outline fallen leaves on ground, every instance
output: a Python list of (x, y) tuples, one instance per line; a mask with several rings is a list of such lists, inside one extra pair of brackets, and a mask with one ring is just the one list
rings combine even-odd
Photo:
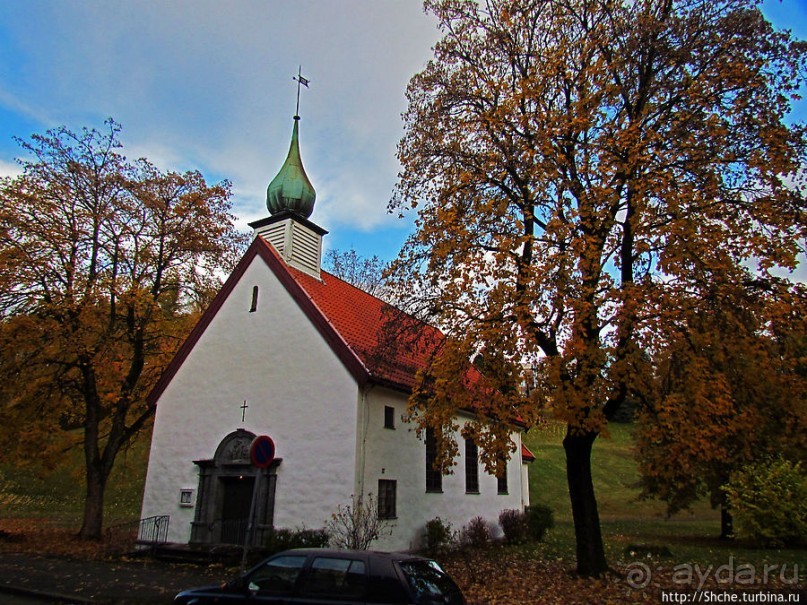
[(537, 603), (552, 605), (647, 603), (659, 603), (657, 596), (640, 592), (635, 594), (617, 572), (602, 578), (581, 578), (574, 573), (573, 565), (564, 561), (545, 561), (532, 558), (505, 548), (492, 548), (479, 551), (469, 550), (452, 554), (440, 559), (446, 570), (458, 582), (471, 605), (519, 605)]
[(79, 539), (77, 529), (54, 525), (50, 520), (31, 518), (9, 518), (0, 520), (0, 552), (11, 552), (60, 555), (83, 559), (94, 560), (104, 558), (108, 552), (109, 544), (104, 540), (96, 541)]
[(778, 566), (763, 577), (764, 570), (740, 563), (727, 564), (721, 573), (720, 568), (690, 564), (661, 563), (654, 559), (639, 560), (613, 567), (611, 573), (599, 578), (583, 578), (574, 573), (574, 561), (546, 561), (500, 545), (481, 550), (466, 549), (438, 558), (442, 565), (461, 587), (470, 605), (523, 605), (537, 603), (548, 605), (583, 605), (656, 604), (664, 602), (663, 593), (689, 596), (690, 602), (706, 596), (717, 598), (724, 593), (780, 591), (786, 593), (804, 593), (803, 577), (799, 579), (799, 566)]

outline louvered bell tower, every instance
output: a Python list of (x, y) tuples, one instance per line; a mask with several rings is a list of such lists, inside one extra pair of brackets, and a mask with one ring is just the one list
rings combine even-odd
[(313, 211), (316, 193), (304, 169), (299, 150), (299, 128), (300, 116), (295, 114), (290, 147), (286, 159), (279, 172), (270, 183), (267, 189), (266, 203), (270, 216), (249, 224), (253, 229), (253, 237), (262, 237), (275, 248), (286, 263), (319, 279), (322, 249), (322, 237), (328, 232), (307, 219)]

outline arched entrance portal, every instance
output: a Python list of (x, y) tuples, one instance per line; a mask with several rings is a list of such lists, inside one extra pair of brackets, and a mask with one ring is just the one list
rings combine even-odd
[(253, 544), (261, 544), (263, 532), (273, 525), (274, 500), (277, 476), (275, 471), (282, 460), (276, 459), (268, 469), (257, 469), (251, 465), (249, 450), (255, 435), (243, 429), (238, 429), (224, 438), (217, 448), (213, 459), (193, 461), (199, 468), (199, 486), (194, 520), (192, 524), (191, 543), (210, 544), (226, 543), (244, 545), (249, 514), (258, 473), (262, 474), (256, 495)]

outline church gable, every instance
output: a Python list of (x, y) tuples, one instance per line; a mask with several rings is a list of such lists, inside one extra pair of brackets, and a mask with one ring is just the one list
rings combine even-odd
[[(363, 363), (292, 276), (291, 272), (268, 243), (258, 237), (253, 242), (221, 289), (168, 366), (150, 394), (148, 400), (154, 406), (211, 324), (253, 263), (264, 264), (295, 302), (308, 320), (339, 359), (358, 384), (363, 384), (369, 379), (369, 373)], [(241, 288), (249, 288), (249, 299), (242, 293), (241, 298), (248, 311), (254, 304), (257, 312), (259, 306), (266, 303), (259, 286), (250, 286), (248, 283)]]
[[(243, 494), (252, 489), (255, 471), (245, 456), (245, 439), (228, 441), (224, 438), (240, 429), (273, 437), (281, 463), (265, 477), (261, 500), (266, 522), (294, 528), (299, 523), (320, 527), (333, 511), (335, 502), (341, 502), (354, 486), (358, 384), (294, 297), (255, 249), (251, 248), (183, 348), (171, 368), (170, 376), (152, 396), (157, 409), (144, 503), (144, 517), (171, 511), (171, 540), (188, 541), (181, 533), (191, 526), (191, 541), (209, 543), (232, 540), (231, 534), (223, 531), (220, 518), (240, 515)], [(179, 489), (192, 492), (189, 508), (177, 507), (174, 499)], [(298, 504), (307, 502), (303, 511)]]

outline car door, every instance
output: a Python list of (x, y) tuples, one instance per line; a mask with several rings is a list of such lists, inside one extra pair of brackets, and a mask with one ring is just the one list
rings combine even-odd
[(333, 555), (322, 555), (314, 557), (300, 582), (296, 598), (290, 601), (288, 605), (364, 605), (368, 582), (368, 566), (366, 561), (358, 555), (337, 556)]
[(307, 559), (307, 555), (281, 555), (269, 559), (259, 566), (250, 571), (244, 578), (244, 586), (249, 595), (247, 602), (256, 604), (275, 605), (286, 605), (290, 603), (302, 571)]

